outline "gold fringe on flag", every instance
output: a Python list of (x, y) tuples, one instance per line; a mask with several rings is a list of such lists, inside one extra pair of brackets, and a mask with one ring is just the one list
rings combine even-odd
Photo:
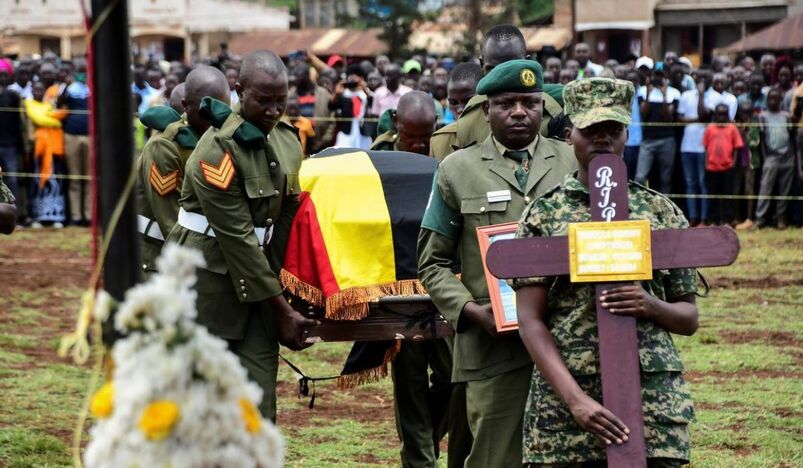
[(389, 348), (386, 352), (381, 365), (374, 368), (368, 369), (351, 374), (343, 375), (339, 376), (336, 381), (338, 389), (343, 390), (354, 388), (363, 384), (374, 383), (388, 376), (388, 365), (396, 356), (399, 352), (402, 345), (402, 340), (397, 340), (394, 345)]
[(352, 321), (366, 318), (369, 312), (370, 302), (386, 296), (405, 296), (426, 294), (426, 290), (418, 280), (411, 279), (376, 285), (350, 288), (339, 292), (329, 297), (324, 298), (321, 290), (301, 280), (283, 268), (280, 273), (280, 279), (283, 286), (292, 294), (313, 305), (320, 307), (325, 307), (325, 318), (333, 320), (347, 320)]

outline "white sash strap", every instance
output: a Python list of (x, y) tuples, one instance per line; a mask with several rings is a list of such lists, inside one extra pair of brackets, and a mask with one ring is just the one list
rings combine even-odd
[(164, 241), (165, 239), (163, 235), (157, 222), (146, 217), (142, 215), (137, 215), (138, 227), (138, 231), (142, 234), (146, 236), (160, 241)]
[[(183, 227), (191, 231), (212, 237), (216, 237), (214, 232), (209, 225), (207, 218), (200, 214), (186, 211), (182, 208), (179, 209), (178, 224)], [(259, 227), (255, 228), (255, 234), (257, 238), (257, 242), (261, 247), (263, 244), (263, 240), (269, 243), (273, 232), (273, 227), (271, 224), (270, 228)]]

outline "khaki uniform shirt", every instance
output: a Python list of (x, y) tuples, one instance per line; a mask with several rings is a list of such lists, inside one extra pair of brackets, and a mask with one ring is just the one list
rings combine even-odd
[[(167, 240), (202, 250), (207, 266), (198, 272), (197, 290), (198, 322), (207, 326), (212, 333), (227, 339), (242, 339), (252, 305), (283, 293), (278, 274), (282, 263), (290, 226), (298, 206), (298, 173), (302, 157), (300, 144), (292, 125), (282, 119), (267, 137), (258, 129), (222, 103), (211, 98), (204, 98), (203, 103), (211, 116), (212, 126), (202, 137), (186, 165), (180, 200), (181, 208), (188, 212), (204, 215), (215, 237), (193, 231), (177, 223)], [(273, 228), (272, 236), (264, 252), (255, 233), (256, 227)]]
[[(430, 201), (423, 220), (418, 242), (419, 277), (437, 307), (455, 329), (453, 381), (458, 382), (484, 379), (517, 369), (532, 362), (517, 333), (504, 333), (493, 339), (479, 326), (468, 320), (461, 320), (462, 307), (468, 302), (489, 303), (489, 296), (476, 231), (476, 227), (517, 221), (528, 204), (561, 182), (565, 176), (576, 169), (576, 160), (570, 148), (564, 142), (540, 137), (533, 153), (525, 191), (521, 189), (513, 168), (497, 148), (492, 137), (488, 136), (482, 144), (459, 150), (442, 161), (437, 172)], [(511, 199), (503, 201), (488, 201), (488, 192), (508, 191)], [(459, 260), (462, 277), (455, 276), (452, 268)]]

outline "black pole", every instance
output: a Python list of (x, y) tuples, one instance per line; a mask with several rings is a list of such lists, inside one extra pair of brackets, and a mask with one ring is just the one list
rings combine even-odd
[[(112, 214), (122, 195), (133, 165), (133, 132), (127, 4), (126, 0), (91, 0), (92, 22), (96, 32), (92, 40), (93, 110), (95, 156), (100, 218), (101, 232), (106, 236)], [(125, 292), (138, 281), (140, 274), (140, 256), (136, 223), (135, 198), (132, 194), (128, 199), (112, 235), (108, 250), (104, 259), (103, 287), (114, 299), (121, 300)], [(112, 319), (104, 325), (104, 341), (108, 343), (114, 340)], [(110, 5), (114, 5), (109, 13), (105, 11)]]

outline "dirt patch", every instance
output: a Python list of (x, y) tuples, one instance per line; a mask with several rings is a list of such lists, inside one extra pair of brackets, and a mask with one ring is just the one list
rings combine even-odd
[(800, 342), (796, 334), (792, 332), (757, 330), (725, 330), (719, 333), (725, 343), (736, 344), (740, 344), (758, 342), (776, 346), (797, 346)]
[(731, 289), (759, 289), (778, 288), (790, 286), (798, 286), (803, 285), (803, 278), (779, 278), (774, 275), (770, 275), (758, 278), (748, 278), (720, 277), (709, 279), (710, 288)]
[[(375, 422), (392, 421), (394, 417), (392, 401), (379, 398), (371, 391), (358, 388), (346, 391), (341, 395), (334, 395), (334, 387), (323, 384), (317, 388), (315, 404), (311, 410), (308, 406), (311, 397), (301, 396), (294, 405), (278, 409), (277, 419), (279, 424), (286, 427), (305, 427), (313, 425), (311, 418), (323, 418), (328, 420), (347, 419), (369, 424)], [(293, 382), (277, 382), (277, 396), (292, 397), (297, 396), (297, 385)]]

